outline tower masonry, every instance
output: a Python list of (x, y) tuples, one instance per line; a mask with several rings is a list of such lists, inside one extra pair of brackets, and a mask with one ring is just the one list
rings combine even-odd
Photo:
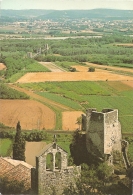
[(86, 144), (88, 152), (101, 158), (105, 158), (105, 156), (111, 156), (113, 150), (117, 150), (117, 151), (121, 152), (121, 126), (119, 121), (118, 120), (118, 110), (116, 109), (103, 109), (102, 112), (97, 112), (97, 110), (95, 109), (88, 109), (86, 113), (86, 116), (82, 116), (84, 117), (85, 125), (84, 129), (86, 129)]

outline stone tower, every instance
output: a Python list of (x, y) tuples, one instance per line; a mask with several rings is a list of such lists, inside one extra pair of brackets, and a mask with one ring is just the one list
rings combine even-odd
[(75, 185), (75, 177), (79, 177), (80, 175), (80, 170), (81, 170), (80, 166), (76, 167), (70, 166), (68, 168), (67, 163), (67, 152), (64, 150), (54, 142), (46, 146), (36, 158), (36, 169), (32, 170), (32, 185), (34, 189), (35, 185), (34, 187), (35, 182), (37, 185), (37, 194), (40, 195), (49, 195), (53, 194), (53, 189), (55, 190), (58, 195), (61, 195), (63, 191), (64, 188), (71, 184)]
[(119, 121), (118, 120), (118, 110), (116, 109), (103, 109), (102, 112), (97, 112), (96, 109), (88, 109), (86, 115), (87, 116), (83, 116), (85, 120), (84, 119), (86, 126), (84, 127), (86, 130), (86, 144), (88, 152), (93, 154), (100, 158), (104, 159), (111, 156), (113, 150), (119, 150), (117, 151), (121, 152), (121, 126)]

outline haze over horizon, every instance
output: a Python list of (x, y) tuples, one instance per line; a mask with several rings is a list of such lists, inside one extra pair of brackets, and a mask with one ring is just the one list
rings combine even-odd
[(87, 10), (100, 8), (111, 9), (129, 10), (133, 10), (133, 0), (92, 0), (94, 1), (90, 0), (27, 0), (0, 0), (1, 2), (1, 8), (4, 9), (12, 9), (16, 10), (29, 9), (42, 9), (49, 10), (47, 9), (58, 10), (66, 10), (73, 9)]

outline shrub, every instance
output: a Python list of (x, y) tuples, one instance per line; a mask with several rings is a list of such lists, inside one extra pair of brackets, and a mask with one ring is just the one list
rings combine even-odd
[(95, 72), (95, 67), (89, 67), (88, 72)]

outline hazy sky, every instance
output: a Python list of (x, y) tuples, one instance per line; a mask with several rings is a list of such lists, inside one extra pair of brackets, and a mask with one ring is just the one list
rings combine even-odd
[(1, 8), (4, 9), (54, 9), (58, 10), (71, 9), (86, 9), (103, 8), (107, 8), (122, 9), (133, 10), (133, 0), (0, 0), (1, 2)]

